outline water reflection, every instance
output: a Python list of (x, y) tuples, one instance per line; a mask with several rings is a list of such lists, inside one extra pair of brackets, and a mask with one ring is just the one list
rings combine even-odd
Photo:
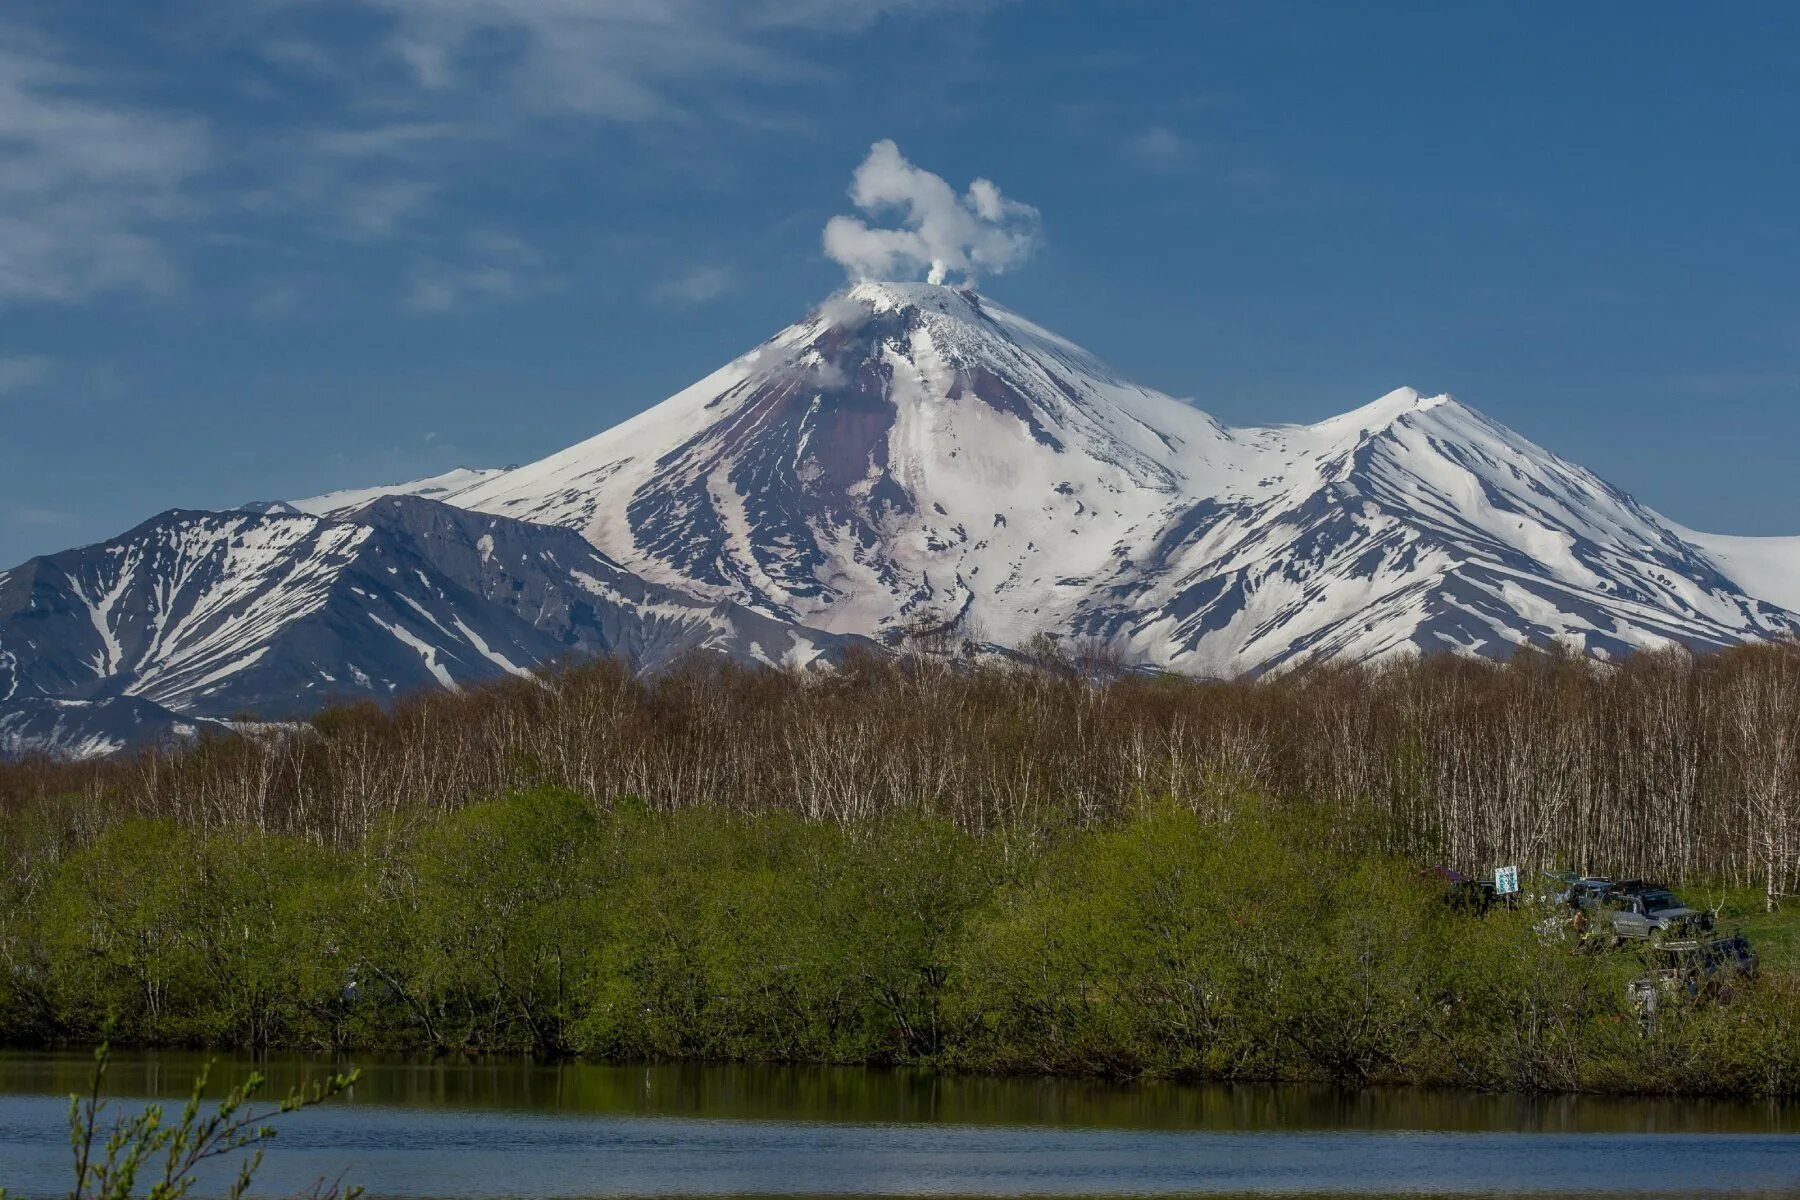
[[(1240, 1132), (1393, 1131), (1584, 1133), (1800, 1133), (1800, 1105), (1696, 1098), (1528, 1097), (1398, 1088), (1352, 1091), (1298, 1086), (1143, 1084), (1122, 1085), (1078, 1080), (946, 1075), (922, 1071), (790, 1066), (601, 1065), (586, 1063), (540, 1063), (518, 1058), (427, 1058), (359, 1054), (340, 1058), (276, 1055), (263, 1057), (178, 1051), (117, 1052), (109, 1074), (108, 1093), (120, 1097), (180, 1097), (203, 1065), (213, 1059), (213, 1090), (220, 1093), (254, 1069), (269, 1077), (268, 1096), (331, 1071), (360, 1066), (364, 1076), (347, 1103), (391, 1107), (628, 1117), (671, 1116), (717, 1119)], [(0, 1094), (61, 1096), (86, 1089), (93, 1061), (81, 1050), (0, 1051)]]

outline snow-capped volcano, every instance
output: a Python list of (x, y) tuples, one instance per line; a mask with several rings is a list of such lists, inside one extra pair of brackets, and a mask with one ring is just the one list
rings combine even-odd
[(1599, 657), (1676, 643), (1702, 649), (1800, 633), (1800, 539), (1733, 539), (1685, 531), (1596, 477), (1452, 399), (1400, 389), (1348, 414), (1311, 425), (1228, 428), (1192, 406), (1130, 383), (1074, 344), (971, 291), (921, 284), (862, 284), (693, 386), (621, 425), (536, 463), (210, 513), (169, 512), (115, 540), (0, 571), (0, 754), (41, 745), (90, 752), (236, 715), (299, 716), (331, 698), (377, 698), (519, 672), (570, 654), (618, 654), (651, 671), (690, 651), (799, 667), (925, 628), (1004, 650), (1043, 636), (1107, 647), (1133, 663), (1213, 676), (1268, 671), (1308, 658), (1361, 662), (1418, 650), (1503, 657), (1519, 646), (1561, 643)]
[(1207, 674), (1263, 670), (1306, 656), (1363, 660), (1411, 648), (1502, 655), (1519, 645), (1557, 640), (1603, 656), (1672, 642), (1715, 647), (1793, 630), (1795, 615), (1748, 594), (1668, 522), (1608, 484), (1450, 398), (1400, 390), (1318, 425), (1228, 428), (1190, 405), (1128, 382), (1079, 347), (973, 292), (925, 284), (863, 284), (666, 402), (577, 446), (445, 495), (450, 504), (571, 528), (644, 577), (836, 632), (875, 635), (950, 622), (975, 641), (1019, 647), (1038, 634), (1095, 639), (1142, 663)]

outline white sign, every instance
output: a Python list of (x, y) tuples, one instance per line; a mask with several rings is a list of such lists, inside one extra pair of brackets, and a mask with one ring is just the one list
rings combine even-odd
[(1494, 876), (1495, 894), (1500, 895), (1507, 895), (1519, 892), (1518, 869), (1516, 865), (1496, 868)]

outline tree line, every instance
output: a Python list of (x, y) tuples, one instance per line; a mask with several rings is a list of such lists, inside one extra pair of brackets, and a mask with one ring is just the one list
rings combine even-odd
[(1310, 667), (1265, 680), (1208, 681), (1127, 673), (1110, 664), (1046, 653), (1005, 665), (975, 665), (928, 653), (858, 660), (835, 672), (785, 673), (697, 660), (651, 681), (617, 663), (593, 662), (472, 690), (326, 711), (299, 729), (271, 730), (83, 765), (40, 760), (0, 765), (0, 813), (59, 808), (71, 844), (84, 844), (123, 817), (166, 818), (189, 830), (257, 829), (340, 851), (361, 846), (380, 828), (523, 789), (556, 788), (595, 798), (634, 796), (659, 813), (698, 808), (849, 824), (891, 813), (932, 815), (969, 834), (1041, 838), (1063, 829), (1105, 827), (1153, 796), (1202, 812), (1234, 788), (1312, 808), (1322, 838), (1483, 873), (1502, 862), (1759, 887), (1770, 907), (1795, 890), (1800, 868), (1800, 647), (1774, 644), (1697, 658), (1674, 650), (1602, 665), (1574, 656), (1520, 652), (1504, 665), (1444, 656), (1365, 667)]

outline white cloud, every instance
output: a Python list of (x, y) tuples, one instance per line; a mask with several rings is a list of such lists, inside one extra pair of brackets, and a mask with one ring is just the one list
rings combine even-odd
[(973, 284), (980, 274), (999, 274), (1024, 262), (1039, 242), (1039, 214), (1033, 206), (1006, 199), (994, 183), (978, 177), (960, 197), (945, 180), (908, 162), (891, 139), (874, 143), (867, 158), (856, 170), (849, 193), (858, 208), (869, 215), (891, 215), (898, 219), (898, 228), (874, 227), (860, 217), (834, 216), (823, 232), (824, 251), (855, 279), (897, 279), (924, 275), (932, 282), (943, 282), (954, 272)]
[(54, 364), (48, 357), (32, 355), (0, 357), (0, 399), (14, 392), (28, 389), (42, 382), (51, 374)]
[(277, 216), (285, 222), (303, 222), (310, 231), (326, 237), (362, 241), (383, 241), (416, 236), (433, 228), (440, 201), (473, 162), (480, 163), (481, 143), (490, 132), (474, 123), (442, 121), (397, 121), (380, 124), (357, 123), (329, 129), (283, 130), (242, 149), (236, 160), (258, 183), (232, 198), (241, 210), (259, 217)]
[[(10, 303), (75, 303), (109, 291), (170, 291), (183, 281), (182, 248), (234, 238), (300, 263), (310, 238), (403, 242), (414, 252), (410, 304), (423, 311), (443, 311), (469, 298), (529, 295), (536, 267), (464, 251), (467, 211), (457, 201), (491, 162), (490, 146), (544, 145), (584, 121), (637, 125), (646, 139), (693, 148), (720, 122), (742, 130), (794, 129), (808, 114), (781, 107), (796, 85), (844, 73), (845, 36), (891, 18), (950, 19), (1004, 0), (342, 0), (324, 14), (317, 0), (255, 0), (224, 21), (188, 25), (172, 59), (154, 45), (142, 71), (120, 70), (116, 53), (84, 57), (86, 41), (53, 46), (17, 19), (0, 19), (0, 308)], [(231, 113), (203, 120), (150, 97), (196, 49), (227, 56), (219, 78), (263, 99), (282, 99), (252, 125)], [(696, 303), (730, 285), (722, 277), (669, 280), (659, 294), (669, 303)], [(696, 149), (691, 162), (714, 161)]]
[(731, 266), (695, 266), (657, 284), (651, 291), (652, 298), (660, 303), (679, 306), (697, 306), (720, 298), (735, 290), (739, 283), (737, 272)]
[(453, 260), (429, 258), (416, 263), (404, 307), (419, 314), (439, 314), (453, 311), (473, 301), (510, 302), (541, 294), (549, 286), (543, 276), (544, 257), (528, 243), (510, 234), (489, 231), (470, 236), (464, 242), (461, 254)]
[(6, 516), (10, 524), (28, 527), (53, 527), (71, 524), (75, 519), (74, 515), (58, 509), (28, 505), (12, 507)]
[(340, 215), (348, 232), (357, 237), (382, 238), (390, 235), (407, 219), (419, 213), (439, 190), (436, 184), (421, 180), (388, 180), (364, 186), (347, 186), (342, 189), (338, 204)]
[(887, 16), (984, 6), (990, 0), (363, 0), (364, 7), (386, 15), (394, 23), (389, 48), (420, 89), (442, 93), (462, 89), (490, 89), (497, 82), (531, 106), (631, 121), (681, 119), (692, 112), (692, 87), (737, 81), (787, 82), (818, 71), (791, 48), (794, 33), (831, 33), (865, 29)]
[(1269, 191), (1279, 186), (1280, 178), (1275, 172), (1267, 168), (1255, 166), (1238, 166), (1226, 172), (1226, 182), (1232, 187), (1246, 191)]
[(292, 316), (301, 309), (304, 298), (303, 290), (298, 284), (288, 281), (277, 280), (264, 282), (255, 287), (245, 303), (246, 311), (259, 320), (278, 320)]
[(674, 86), (688, 81), (777, 75), (783, 68), (780, 53), (746, 34), (731, 5), (689, 0), (368, 0), (367, 6), (386, 13), (394, 23), (393, 50), (419, 88), (432, 92), (504, 89), (501, 97), (544, 111), (569, 111), (633, 122), (674, 117), (685, 107)]
[(325, 131), (314, 136), (313, 143), (319, 150), (337, 156), (387, 158), (397, 153), (424, 145), (462, 139), (477, 131), (466, 124), (438, 121), (418, 121)]
[(1186, 138), (1165, 126), (1154, 125), (1140, 131), (1125, 141), (1124, 148), (1127, 155), (1141, 165), (1153, 170), (1164, 171), (1176, 170), (1189, 164), (1192, 154), (1192, 147)]
[[(95, 80), (58, 64), (45, 46), (0, 50), (0, 301), (70, 302), (109, 290), (162, 290), (172, 285), (177, 273), (159, 238), (166, 226), (190, 208), (184, 188), (209, 162), (209, 140), (202, 125), (95, 98)], [(12, 30), (0, 30), (17, 47), (27, 43)]]

